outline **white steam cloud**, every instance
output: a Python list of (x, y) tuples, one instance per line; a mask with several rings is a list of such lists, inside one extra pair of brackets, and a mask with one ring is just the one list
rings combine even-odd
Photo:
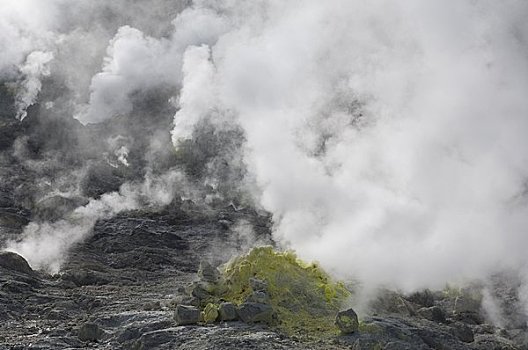
[(316, 259), (339, 274), (358, 277), (363, 281), (409, 289), (427, 286), (440, 288), (447, 281), (484, 277), (492, 271), (526, 266), (528, 214), (526, 191), (528, 168), (528, 103), (525, 96), (528, 91), (528, 27), (524, 19), (528, 9), (524, 2), (460, 1), (408, 1), (397, 5), (390, 1), (261, 1), (251, 6), (240, 0), (224, 5), (204, 0), (196, 4), (229, 15), (231, 28), (212, 47), (189, 47), (184, 57), (184, 83), (180, 98), (181, 110), (176, 114), (174, 135), (186, 135), (189, 126), (212, 111), (230, 110), (247, 134), (247, 159), (262, 189), (261, 204), (275, 215), (276, 238), (295, 249), (305, 258)]
[(27, 115), (26, 109), (30, 106), (35, 103), (42, 86), (41, 78), (50, 75), (49, 63), (53, 58), (53, 54), (49, 52), (35, 51), (27, 56), (26, 61), (20, 69), (20, 71), (25, 77), (18, 90), (16, 105), (17, 109), (16, 119), (23, 120)]
[(104, 60), (102, 71), (93, 77), (90, 87), (90, 99), (88, 104), (82, 107), (76, 118), (85, 123), (96, 123), (115, 116), (125, 114), (131, 111), (132, 107), (130, 96), (133, 92), (162, 85), (179, 87), (181, 82), (182, 56), (188, 45), (210, 44), (214, 43), (219, 35), (225, 31), (226, 24), (221, 16), (215, 15), (212, 11), (199, 8), (186, 10), (173, 21), (174, 30), (169, 39), (164, 38), (158, 39), (146, 36), (140, 30), (126, 26), (120, 28), (107, 49), (107, 56)]

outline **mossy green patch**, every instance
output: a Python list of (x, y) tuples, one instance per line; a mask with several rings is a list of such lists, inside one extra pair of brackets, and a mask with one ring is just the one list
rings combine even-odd
[(243, 303), (253, 292), (250, 283), (250, 278), (256, 278), (267, 282), (267, 292), (270, 298), (270, 303), (276, 313), (277, 319), (273, 325), (288, 334), (308, 335), (319, 338), (328, 335), (334, 335), (339, 332), (334, 324), (335, 317), (340, 308), (350, 295), (349, 291), (339, 282), (335, 282), (315, 263), (306, 263), (302, 261), (291, 251), (279, 252), (270, 247), (259, 247), (252, 250), (247, 254), (234, 259), (223, 267), (222, 278), (214, 287), (214, 295), (220, 299), (238, 304)]

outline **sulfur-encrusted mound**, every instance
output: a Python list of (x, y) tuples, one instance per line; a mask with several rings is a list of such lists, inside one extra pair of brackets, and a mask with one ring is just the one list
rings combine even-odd
[(259, 247), (252, 250), (247, 254), (236, 258), (223, 266), (221, 278), (213, 288), (213, 293), (217, 298), (239, 305), (264, 292), (269, 296), (269, 302), (276, 316), (271, 323), (287, 333), (291, 334), (295, 333), (314, 336), (332, 335), (338, 333), (334, 323), (335, 316), (350, 294), (342, 283), (336, 283), (315, 263), (307, 264), (298, 259), (296, 255), (290, 251), (282, 252), (274, 251), (272, 247)]

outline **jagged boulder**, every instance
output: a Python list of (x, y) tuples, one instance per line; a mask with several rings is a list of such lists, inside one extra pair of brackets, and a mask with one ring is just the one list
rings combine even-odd
[(27, 261), (23, 257), (16, 253), (12, 252), (5, 251), (0, 253), (0, 267), (14, 271), (29, 274), (33, 272), (33, 271)]
[(178, 305), (174, 313), (174, 318), (178, 326), (179, 325), (189, 325), (198, 323), (200, 320), (200, 310), (193, 306), (182, 305)]
[(233, 321), (237, 319), (237, 312), (236, 308), (234, 304), (229, 302), (224, 302), (219, 305), (219, 316), (221, 321)]
[(413, 316), (416, 314), (415, 307), (414, 303), (408, 301), (400, 294), (396, 292), (390, 290), (384, 289), (380, 289), (377, 293), (376, 297), (371, 301), (369, 307), (373, 313), (385, 315), (390, 314), (396, 314), (408, 316)]
[(420, 316), (431, 321), (437, 322), (440, 323), (445, 323), (446, 321), (446, 315), (444, 310), (440, 307), (436, 306), (431, 306), (433, 307), (425, 307), (418, 310), (417, 313)]
[(238, 315), (243, 322), (250, 323), (255, 323), (259, 322), (266, 323), (271, 323), (273, 318), (273, 308), (268, 304), (257, 303), (251, 302), (245, 302), (239, 306), (237, 311)]
[(346, 310), (338, 312), (335, 322), (336, 325), (339, 329), (342, 334), (349, 334), (357, 332), (359, 329), (359, 324), (358, 317), (355, 311), (351, 308)]
[(456, 322), (451, 326), (452, 328), (453, 334), (461, 341), (466, 343), (470, 343), (474, 341), (474, 333), (472, 329), (467, 324), (460, 322)]

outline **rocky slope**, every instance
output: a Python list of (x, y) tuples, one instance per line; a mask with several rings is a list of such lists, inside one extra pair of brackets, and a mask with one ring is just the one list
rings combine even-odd
[[(375, 316), (363, 316), (359, 333), (318, 341), (286, 336), (262, 325), (231, 322), (202, 325), (177, 326), (173, 318), (173, 311), (187, 284), (195, 279), (199, 262), (203, 259), (217, 263), (239, 249), (226, 224), (244, 218), (266, 236), (266, 219), (250, 212), (237, 212), (228, 209), (199, 214), (181, 211), (155, 213), (131, 212), (98, 222), (91, 237), (85, 242), (76, 246), (61, 272), (54, 276), (31, 270), (27, 264), (17, 256), (5, 253), (0, 256), (0, 302), (2, 306), (0, 337), (0, 349), (50, 349), (73, 348), (122, 349), (414, 349), (527, 349), (526, 331), (521, 329), (498, 329), (486, 323), (479, 304), (462, 294), (454, 296), (443, 293), (424, 292), (408, 296), (386, 291), (374, 303)], [(225, 252), (225, 256), (218, 256), (219, 251)]]

